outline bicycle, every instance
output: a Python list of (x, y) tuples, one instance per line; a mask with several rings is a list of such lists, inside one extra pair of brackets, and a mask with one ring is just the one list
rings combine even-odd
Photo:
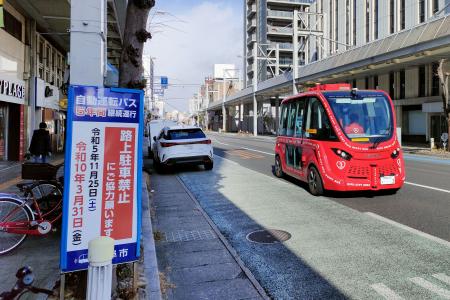
[[(63, 200), (62, 193), (62, 187), (55, 181), (37, 181), (32, 183), (18, 184), (19, 189), (24, 192), (24, 198), (14, 194), (0, 193), (0, 255), (5, 254), (15, 249), (25, 240), (28, 235), (44, 235), (49, 233), (52, 229), (52, 224), (61, 219), (62, 213), (62, 204)], [(46, 189), (45, 193), (37, 194), (44, 189)]]
[(0, 294), (0, 300), (17, 300), (21, 298), (25, 294), (29, 292), (36, 294), (40, 293), (45, 294), (49, 296), (54, 296), (54, 292), (50, 290), (40, 288), (32, 286), (35, 278), (33, 273), (31, 267), (22, 267), (16, 272), (16, 276), (17, 280), (15, 284), (12, 289), (8, 292), (4, 292)]

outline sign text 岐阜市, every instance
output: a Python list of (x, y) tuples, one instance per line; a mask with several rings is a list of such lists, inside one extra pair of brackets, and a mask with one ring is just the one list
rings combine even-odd
[(69, 93), (68, 128), (65, 163), (65, 174), (63, 228), (63, 237), (61, 243), (61, 268), (64, 273), (88, 268), (88, 241), (100, 236), (107, 236), (115, 239), (115, 250), (113, 263), (136, 261), (139, 254), (140, 194), (141, 180), (140, 174), (142, 157), (142, 144), (143, 92), (134, 90), (101, 88), (81, 86), (72, 86)]

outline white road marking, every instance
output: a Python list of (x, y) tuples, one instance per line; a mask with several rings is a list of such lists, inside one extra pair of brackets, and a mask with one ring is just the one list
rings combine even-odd
[[(270, 155), (274, 155), (274, 153), (271, 153), (267, 152), (254, 149), (240, 146), (241, 145), (237, 145), (238, 148), (239, 146), (239, 148), (247, 150), (256, 152), (265, 154)], [(218, 143), (219, 144), (227, 146), (231, 146), (232, 145), (221, 142), (215, 138), (214, 137), (214, 141)]]
[(412, 282), (446, 299), (450, 299), (450, 291), (440, 287), (422, 278), (418, 277), (408, 279)]
[(450, 193), (450, 190), (447, 190), (434, 187), (423, 185), (415, 183), (405, 181), (405, 184), (407, 184), (420, 187), (434, 190), (447, 193)]
[(438, 273), (440, 274), (435, 274), (432, 276), (439, 280), (448, 284), (449, 286), (450, 284), (450, 276), (447, 276), (447, 275), (443, 273)]
[(371, 285), (371, 288), (375, 290), (375, 291), (386, 299), (389, 300), (399, 300), (404, 299), (401, 297), (388, 287), (385, 285), (381, 283), (378, 283), (376, 284)]
[(433, 241), (449, 248), (450, 248), (450, 242), (431, 235), (418, 230), (402, 224), (376, 214), (371, 212), (365, 212), (364, 214), (368, 215), (374, 218), (384, 222), (395, 226), (402, 229)]

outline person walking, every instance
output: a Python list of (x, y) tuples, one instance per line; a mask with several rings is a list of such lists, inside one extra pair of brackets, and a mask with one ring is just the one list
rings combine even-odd
[(50, 135), (47, 129), (46, 131), (47, 126), (45, 122), (40, 122), (38, 130), (34, 130), (31, 142), (29, 149), (30, 152), (33, 156), (35, 162), (45, 163), (47, 162), (47, 158), (50, 154), (51, 149), (50, 144)]

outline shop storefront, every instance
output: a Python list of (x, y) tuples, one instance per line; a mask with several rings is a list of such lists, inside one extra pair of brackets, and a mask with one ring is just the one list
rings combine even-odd
[(0, 73), (0, 160), (11, 160), (18, 161), (23, 159), (25, 148), (25, 126), (24, 122), (25, 118), (24, 114), (25, 114), (24, 104), (25, 100), (25, 82), (17, 79), (12, 78), (8, 75)]

